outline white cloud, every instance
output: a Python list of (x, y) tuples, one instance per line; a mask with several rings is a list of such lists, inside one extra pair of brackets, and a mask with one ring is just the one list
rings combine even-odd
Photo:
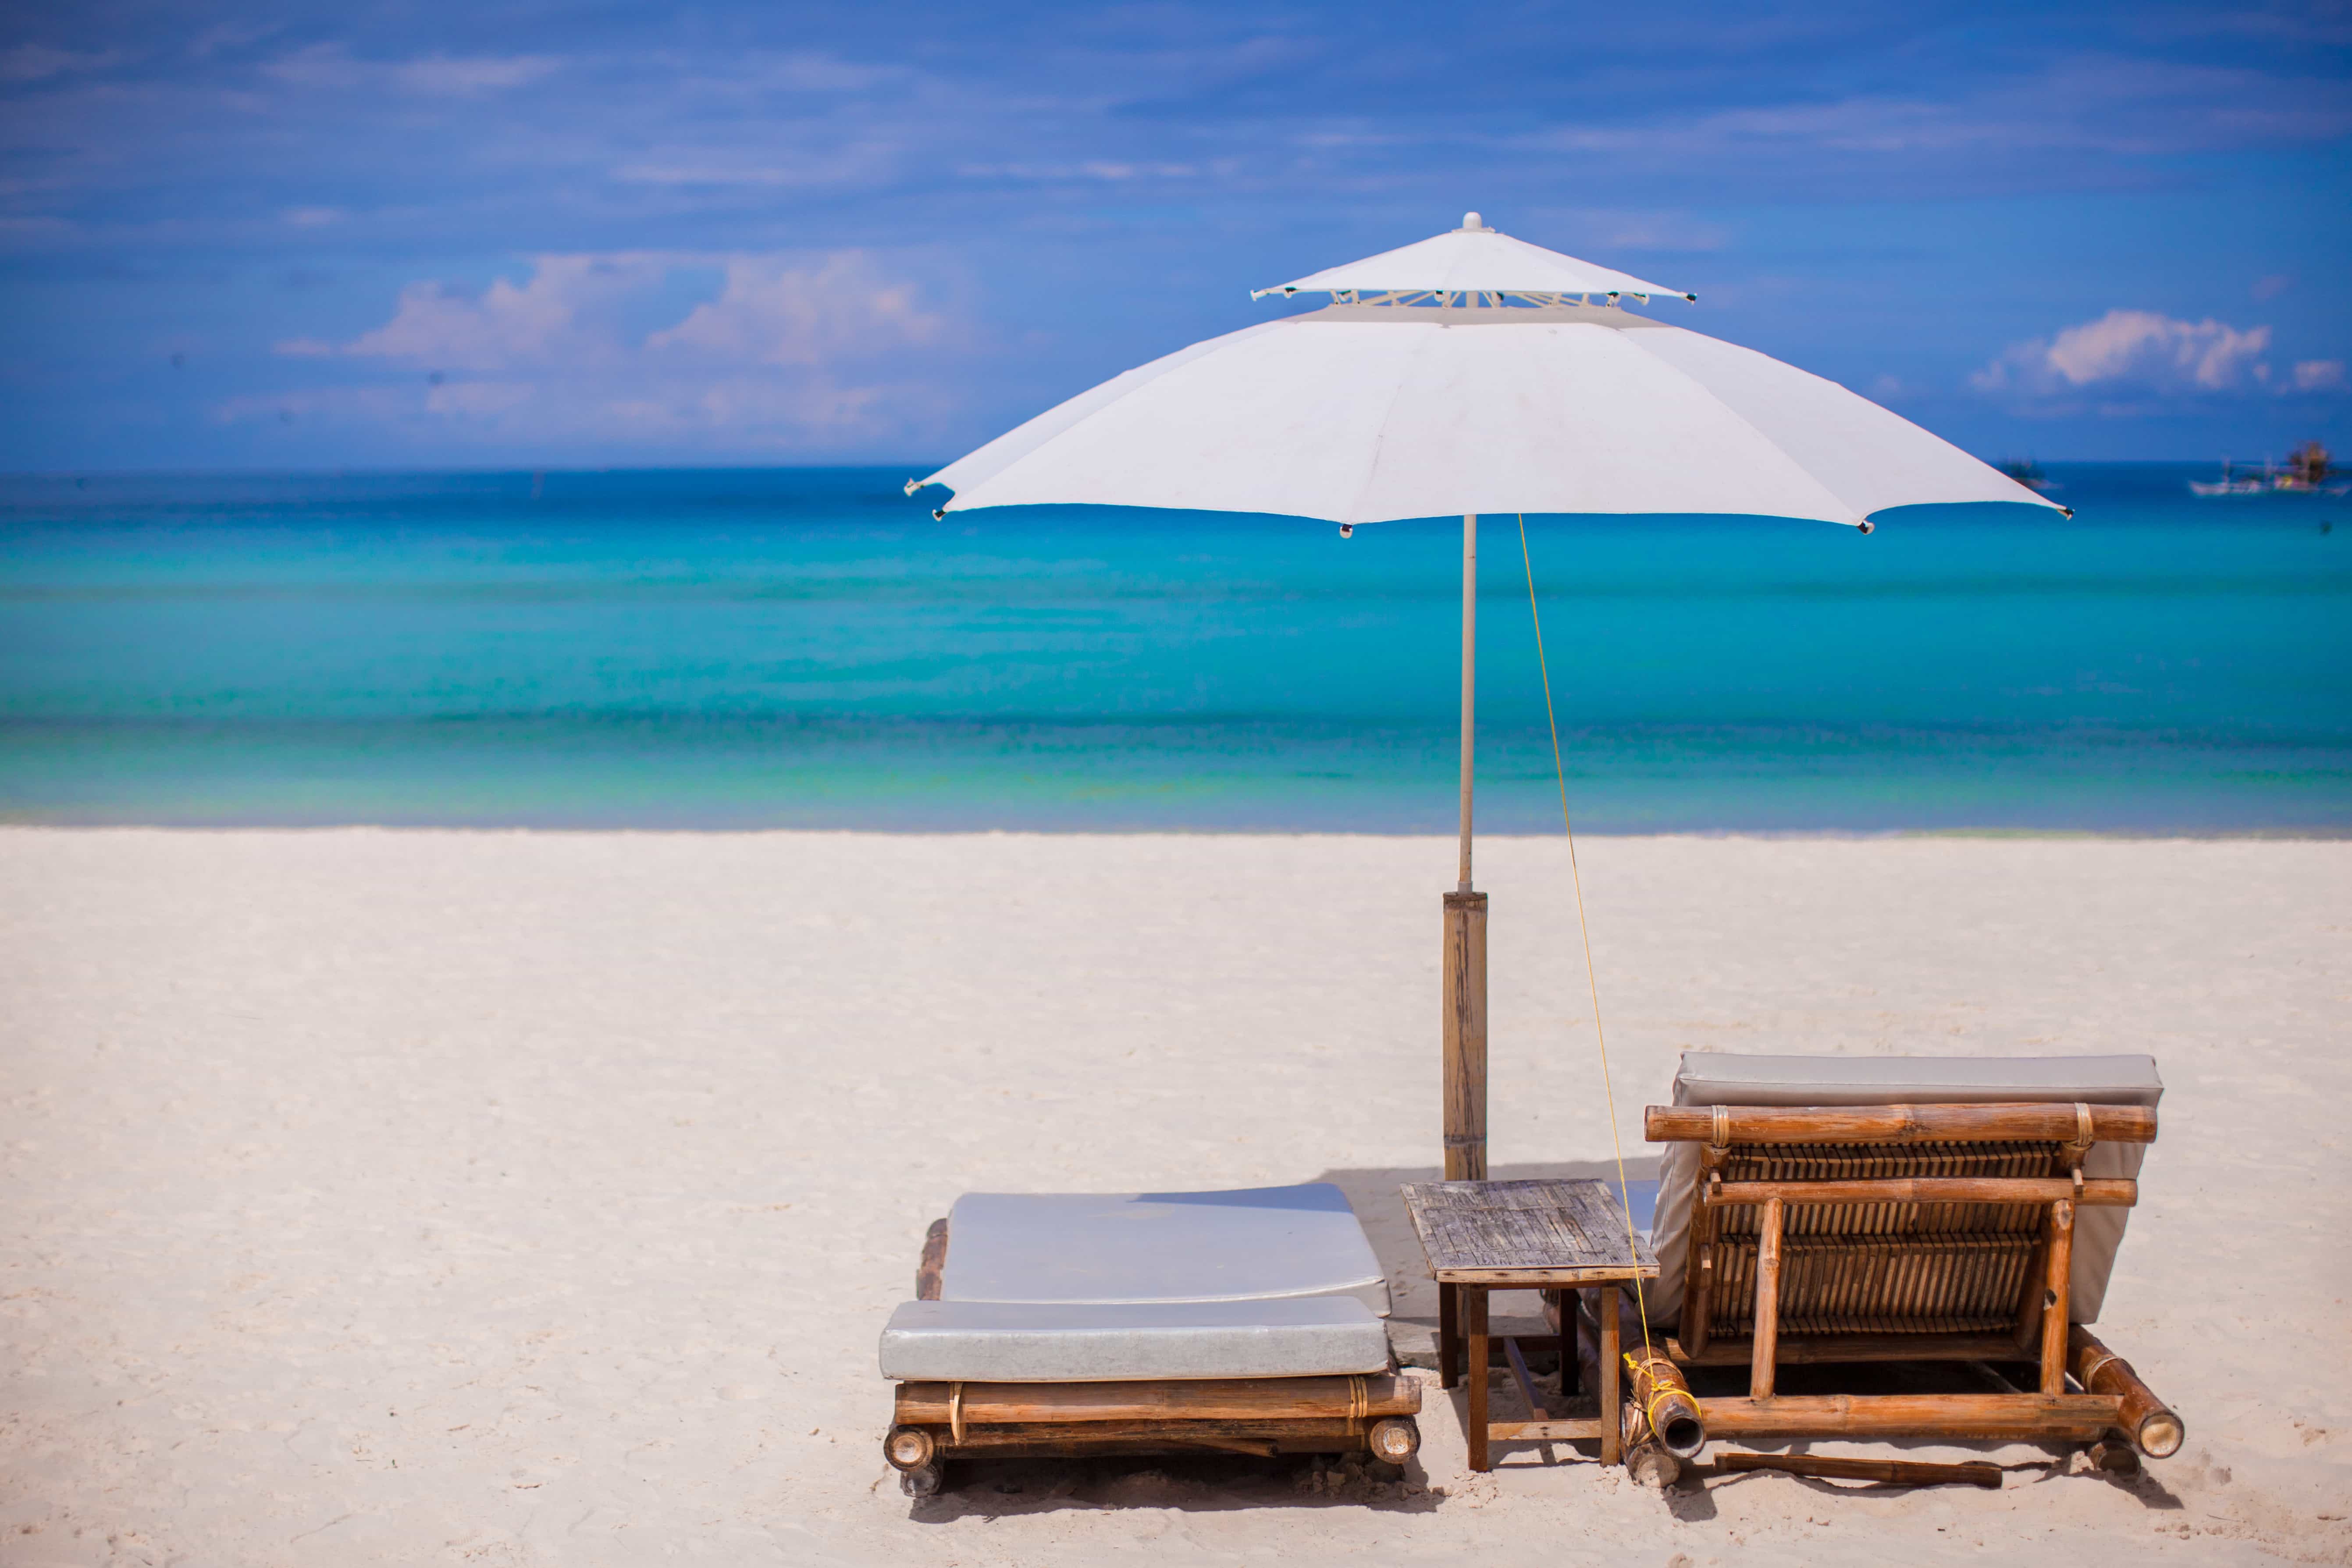
[(723, 291), (719, 298), (698, 306), (681, 322), (648, 336), (646, 347), (657, 351), (683, 351), (722, 361), (811, 365), (880, 348), (925, 345), (941, 335), (943, 319), (919, 310), (912, 286), (879, 278), (861, 252), (836, 252), (814, 269), (766, 256), (729, 258)]
[[(921, 309), (912, 284), (883, 276), (862, 252), (844, 251), (809, 259), (786, 254), (724, 255), (615, 253), (540, 257), (526, 280), (499, 279), (474, 294), (432, 280), (404, 287), (393, 320), (345, 344), (341, 352), (356, 356), (400, 359), (444, 369), (587, 368), (653, 354), (673, 363), (811, 366), (937, 341), (946, 327), (942, 318)], [(638, 336), (623, 328), (625, 310), (684, 270), (717, 269), (723, 279), (720, 292), (667, 326)]]
[(2063, 331), (2046, 351), (2047, 364), (2075, 386), (2104, 381), (2138, 381), (2164, 389), (2189, 386), (2209, 391), (2235, 387), (2249, 372), (2260, 370), (2255, 359), (2269, 346), (2270, 327), (2260, 326), (2242, 331), (2209, 318), (2196, 324), (2147, 312), (2112, 310), (2099, 321)]
[(2172, 395), (2238, 391), (2268, 379), (2269, 370), (2258, 358), (2270, 347), (2271, 330), (2267, 325), (2241, 329), (2210, 319), (2193, 322), (2147, 311), (2115, 310), (2095, 321), (2066, 328), (2052, 337), (2015, 344), (1969, 379), (1979, 392), (2046, 396), (2089, 389)]
[[(295, 417), (368, 425), (428, 426), (448, 434), (502, 441), (634, 440), (720, 446), (747, 439), (789, 451), (797, 446), (898, 437), (919, 442), (947, 404), (918, 354), (955, 347), (956, 323), (931, 308), (911, 280), (887, 273), (864, 252), (817, 254), (615, 253), (540, 257), (523, 279), (469, 291), (437, 280), (415, 282), (401, 290), (393, 317), (373, 330), (339, 344), (308, 337), (278, 341), (278, 355), (309, 359), (395, 361), (404, 366), (398, 383), (242, 399), (217, 411), (230, 422)], [(667, 304), (668, 324), (646, 331), (645, 321), (662, 319), (664, 303), (715, 273), (717, 293), (691, 306)], [(429, 380), (410, 380), (416, 369), (438, 373)]]
[(402, 289), (394, 319), (345, 345), (343, 352), (357, 356), (403, 359), (444, 369), (494, 370), (525, 365), (581, 367), (612, 363), (627, 349), (614, 316), (625, 298), (659, 284), (670, 264), (657, 256), (625, 254), (541, 257), (530, 279), (520, 284), (502, 279), (472, 296), (440, 281), (419, 281)]
[(2025, 412), (2077, 414), (2089, 405), (2109, 415), (2146, 414), (2179, 408), (2182, 400), (2267, 393), (2278, 395), (2334, 393), (2347, 390), (2347, 363), (2333, 359), (2299, 360), (2282, 372), (2264, 357), (2272, 348), (2272, 329), (2266, 325), (2240, 328), (2211, 318), (2192, 321), (2147, 311), (2112, 310), (2099, 319), (2066, 328), (2053, 336), (2014, 344), (1969, 379), (1975, 391), (2013, 401)]

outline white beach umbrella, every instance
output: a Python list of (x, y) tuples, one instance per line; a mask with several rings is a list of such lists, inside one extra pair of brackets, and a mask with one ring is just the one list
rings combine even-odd
[(1472, 213), (1462, 229), (1258, 293), (1331, 292), (1334, 304), (1202, 342), (1130, 371), (1057, 405), (919, 482), (954, 490), (943, 510), (1019, 504), (1075, 503), (1287, 514), (1353, 523), (1465, 513), (1727, 513), (1823, 520), (1864, 528), (1874, 511), (1926, 501), (2051, 502), (1915, 425), (1835, 384), (1757, 353), (1623, 309), (1617, 297), (1681, 293), (1486, 230)]
[(1254, 294), (1328, 293), (1330, 305), (1199, 342), (1130, 371), (1057, 405), (907, 489), (940, 484), (955, 492), (940, 512), (1027, 504), (1084, 504), (1283, 514), (1356, 524), (1455, 514), (1465, 517), (1460, 883), (1447, 900), (1447, 1175), (1484, 1174), (1484, 898), (1471, 888), (1476, 515), (1483, 512), (1736, 514), (1826, 521), (1870, 531), (1874, 511), (1936, 501), (2054, 504), (1910, 422), (1834, 384), (1765, 355), (1623, 309), (1623, 297), (1694, 296), (1500, 235), (1471, 213), (1457, 230)]

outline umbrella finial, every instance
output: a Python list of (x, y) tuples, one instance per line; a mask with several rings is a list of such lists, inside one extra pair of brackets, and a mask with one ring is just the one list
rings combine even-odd
[(1474, 231), (1483, 229), (1482, 215), (1475, 211), (1471, 211), (1465, 214), (1462, 225), (1464, 230)]

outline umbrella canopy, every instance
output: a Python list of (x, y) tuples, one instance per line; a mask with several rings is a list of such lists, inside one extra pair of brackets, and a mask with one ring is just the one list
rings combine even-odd
[(1049, 410), (908, 488), (938, 483), (956, 492), (943, 510), (1004, 505), (1072, 503), (1286, 514), (1352, 523), (1465, 513), (1726, 513), (1815, 519), (1866, 528), (1872, 512), (1912, 503), (1969, 501), (2054, 504), (1923, 429), (1837, 384), (1757, 353), (1613, 305), (1567, 301), (1565, 291), (1666, 289), (1486, 230), (1467, 228), (1283, 286), (1284, 290), (1391, 291), (1391, 302), (1343, 302), (1204, 341), (1126, 373)]

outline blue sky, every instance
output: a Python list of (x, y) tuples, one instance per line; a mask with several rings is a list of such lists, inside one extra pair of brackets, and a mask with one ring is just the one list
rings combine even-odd
[(170, 5), (12, 7), (0, 33), (0, 363), (7, 383), (0, 469), (520, 466), (941, 459), (1129, 364), (1290, 307), (1249, 302), (1246, 289), (1449, 228), (1472, 206), (1507, 232), (1698, 292), (1654, 310), (1841, 380), (1981, 454), (2095, 458), (2251, 458), (2314, 435), (2352, 447), (2352, 5), (1699, 5), (1617, 17), (1570, 5)]

